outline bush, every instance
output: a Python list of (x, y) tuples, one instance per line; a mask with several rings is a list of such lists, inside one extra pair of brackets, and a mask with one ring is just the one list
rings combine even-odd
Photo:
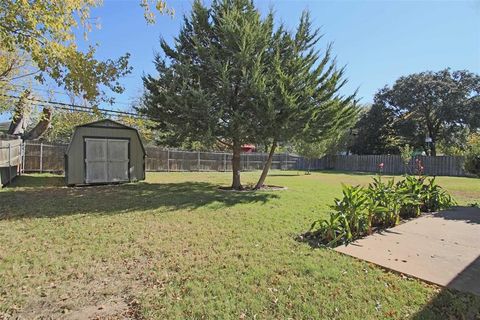
[(464, 166), (466, 171), (480, 178), (480, 134), (476, 133), (471, 135), (468, 139), (468, 148), (465, 154), (465, 161)]
[(407, 176), (396, 184), (393, 178), (384, 182), (381, 177), (376, 177), (367, 187), (342, 185), (342, 199), (336, 198), (334, 204), (330, 207), (333, 211), (328, 219), (323, 219), (315, 221), (308, 232), (304, 234), (305, 238), (314, 240), (324, 245), (332, 247), (342, 244), (347, 244), (359, 238), (372, 233), (375, 229), (383, 229), (397, 225), (403, 219), (417, 217), (423, 212), (431, 212), (450, 207), (456, 203), (452, 197), (435, 182), (435, 178), (428, 178), (421, 176)]

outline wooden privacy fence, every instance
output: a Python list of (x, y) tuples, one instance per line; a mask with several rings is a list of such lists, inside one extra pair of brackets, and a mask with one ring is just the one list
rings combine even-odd
[[(401, 174), (408, 173), (413, 174), (417, 173), (417, 159), (422, 164), (424, 174), (429, 175), (460, 176), (466, 176), (463, 166), (464, 157), (454, 156), (414, 156), (406, 165), (403, 161), (400, 155), (349, 155), (347, 156), (336, 155), (332, 156), (327, 156), (320, 159), (311, 160), (311, 170), (332, 170), (362, 172), (380, 172), (379, 164), (383, 163), (383, 167), (382, 172), (386, 174)], [(297, 169), (308, 169), (308, 159), (298, 158)]]
[(23, 171), (28, 172), (64, 172), (64, 157), (68, 144), (49, 144), (26, 141), (24, 144), (24, 149), (25, 151), (23, 159)]
[[(338, 156), (328, 156), (310, 161), (310, 170), (332, 170), (362, 172), (379, 172), (378, 164), (383, 163), (383, 173), (392, 174), (415, 173), (415, 159), (420, 160), (424, 168), (424, 174), (431, 175), (465, 176), (462, 157), (448, 156), (439, 156), (435, 157), (419, 156), (413, 158), (406, 166), (399, 155), (358, 155)], [(146, 161), (146, 171), (231, 171), (231, 153), (170, 150), (157, 147), (146, 147), (147, 156)], [(27, 172), (64, 172), (64, 154), (67, 148), (67, 144), (49, 144), (30, 142), (24, 142), (23, 169)], [(309, 166), (309, 160), (295, 155), (284, 153), (274, 154), (272, 169), (287, 170), (307, 170)], [(265, 153), (242, 153), (241, 158), (241, 169), (245, 171), (260, 170), (269, 155)]]

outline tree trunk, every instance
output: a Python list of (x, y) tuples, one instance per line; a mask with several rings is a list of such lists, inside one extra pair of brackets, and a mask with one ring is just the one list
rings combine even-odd
[(435, 142), (433, 139), (432, 142), (430, 144), (430, 151), (431, 149), (430, 155), (432, 156), (436, 156), (436, 147)]
[(232, 168), (233, 177), (232, 178), (232, 189), (237, 190), (242, 190), (243, 188), (240, 177), (240, 171), (241, 149), (241, 145), (238, 141), (234, 141), (233, 146)]
[(275, 150), (277, 146), (277, 142), (275, 140), (272, 145), (269, 153), (268, 158), (264, 165), (261, 176), (260, 177), (254, 189), (257, 190), (263, 187), (265, 181), (272, 163)]
[(310, 174), (311, 174), (311, 160), (312, 162), (311, 158), (308, 158), (308, 168), (307, 173)]
[(37, 123), (37, 125), (24, 136), (24, 140), (36, 140), (42, 137), (42, 136), (47, 130), (50, 126), (52, 118), (52, 111), (48, 108), (44, 108), (42, 114), (41, 120)]
[(30, 94), (30, 90), (25, 90), (20, 97), (20, 98), (16, 103), (13, 113), (13, 117), (8, 130), (7, 133), (11, 135), (16, 135), (23, 136), (27, 127), (28, 123), (28, 116), (30, 112), (30, 108), (28, 104), (28, 99)]
[(7, 133), (11, 135), (23, 135), (27, 126), (27, 119), (26, 119), (24, 114), (15, 114), (11, 122), (8, 130)]

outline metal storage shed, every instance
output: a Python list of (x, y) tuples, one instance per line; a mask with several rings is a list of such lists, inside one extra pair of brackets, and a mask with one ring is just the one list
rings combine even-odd
[(137, 130), (114, 121), (108, 119), (77, 126), (75, 129), (72, 138), (65, 155), (65, 176), (66, 184), (70, 186), (77, 185), (102, 184), (136, 181), (145, 179), (145, 150)]

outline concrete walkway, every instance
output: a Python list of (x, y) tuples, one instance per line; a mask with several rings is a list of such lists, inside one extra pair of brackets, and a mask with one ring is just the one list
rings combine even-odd
[(480, 208), (459, 207), (450, 210), (423, 216), (382, 232), (356, 241), (350, 245), (337, 247), (336, 251), (421, 279), (443, 286), (447, 286), (455, 289), (480, 295)]

